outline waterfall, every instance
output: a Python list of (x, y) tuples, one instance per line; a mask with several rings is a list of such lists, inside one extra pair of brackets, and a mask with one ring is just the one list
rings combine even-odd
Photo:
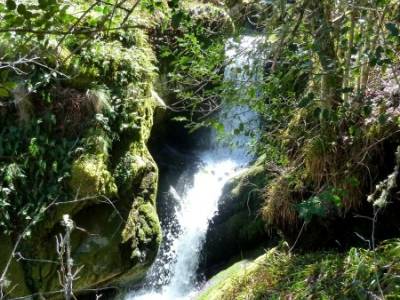
[[(197, 292), (199, 284), (196, 272), (199, 262), (202, 247), (210, 220), (217, 211), (219, 199), (225, 184), (233, 177), (239, 174), (252, 158), (248, 153), (249, 137), (239, 134), (234, 134), (234, 142), (238, 147), (231, 148), (225, 143), (217, 142), (217, 137), (215, 133), (212, 138), (212, 144), (208, 149), (199, 154), (200, 166), (193, 176), (193, 182), (189, 185), (186, 180), (180, 196), (175, 188), (171, 187), (169, 192), (177, 204), (175, 208), (175, 215), (162, 224), (163, 228), (164, 240), (156, 260), (146, 276), (144, 285), (141, 290), (132, 292), (126, 296), (124, 300), (183, 300), (192, 299)], [(250, 53), (260, 42), (260, 38), (252, 36), (243, 36), (239, 42), (229, 41), (226, 48), (226, 54), (229, 64), (225, 70), (225, 81), (242, 82), (236, 85), (238, 90), (243, 90), (243, 85), (247, 85), (257, 77), (247, 75), (240, 67), (246, 66), (251, 69), (255, 63)], [(227, 104), (219, 115), (219, 121), (224, 127), (226, 132), (230, 132), (242, 124), (249, 126), (256, 120), (256, 114), (245, 105), (238, 105), (232, 106)]]

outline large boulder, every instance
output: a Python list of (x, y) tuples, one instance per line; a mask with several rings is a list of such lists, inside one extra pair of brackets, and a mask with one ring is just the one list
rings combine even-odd
[[(116, 287), (136, 282), (143, 278), (155, 257), (161, 242), (161, 230), (156, 208), (156, 200), (158, 185), (158, 168), (147, 147), (153, 124), (154, 109), (161, 104), (152, 88), (156, 73), (154, 55), (149, 44), (135, 45), (128, 49), (120, 43), (112, 43), (114, 53), (94, 53), (100, 61), (107, 60), (112, 66), (111, 71), (95, 77), (87, 77), (89, 81), (102, 81), (104, 93), (90, 91), (72, 82), (66, 82), (66, 86), (51, 86), (47, 89), (54, 97), (52, 105), (46, 108), (33, 105), (33, 118), (50, 111), (54, 114), (54, 126), (45, 127), (47, 136), (61, 135), (56, 142), (64, 143), (66, 139), (76, 140), (68, 151), (58, 154), (68, 156), (68, 169), (65, 174), (44, 172), (38, 175), (43, 184), (51, 186), (50, 178), (59, 175), (59, 185), (64, 193), (54, 201), (45, 199), (49, 204), (40, 208), (41, 202), (37, 204), (40, 217), (28, 228), (6, 275), (6, 292), (13, 296), (24, 296), (40, 292), (45, 298), (47, 293), (61, 290), (59, 274), (61, 270), (56, 249), (56, 238), (65, 233), (65, 228), (59, 223), (67, 213), (76, 225), (72, 232), (70, 247), (75, 271), (82, 267), (74, 282), (74, 293), (79, 294), (93, 288), (111, 286)], [(24, 224), (15, 219), (14, 224), (19, 227), (5, 237), (0, 237), (1, 248), (0, 271), (5, 266), (20, 232), (24, 231)], [(91, 56), (79, 66), (91, 66), (96, 57)], [(31, 207), (36, 206), (20, 191), (16, 191)], [(14, 126), (12, 118), (5, 121), (5, 126)], [(125, 73), (127, 82), (116, 78)], [(51, 299), (57, 299), (60, 294), (52, 294)], [(40, 193), (33, 185), (32, 193)], [(78, 71), (76, 81), (83, 73)], [(99, 49), (96, 41), (93, 49)], [(126, 73), (118, 72), (125, 67)], [(97, 70), (103, 71), (100, 66), (96, 65)], [(41, 131), (35, 137), (40, 138)]]
[[(143, 120), (141, 132), (136, 138), (128, 139), (128, 145), (117, 144), (118, 151), (111, 156), (101, 147), (88, 147), (86, 152), (79, 156), (72, 165), (70, 187), (76, 197), (70, 201), (58, 203), (50, 207), (46, 213), (46, 218), (33, 227), (31, 237), (23, 241), (18, 251), (24, 258), (18, 261), (12, 260), (12, 265), (6, 277), (10, 288), (17, 284), (20, 288), (12, 290), (12, 295), (19, 296), (37, 292), (45, 293), (61, 289), (58, 274), (60, 270), (55, 237), (65, 232), (60, 223), (63, 215), (68, 214), (75, 223), (76, 228), (71, 235), (71, 251), (75, 269), (82, 267), (74, 284), (76, 295), (90, 288), (109, 286), (119, 286), (141, 280), (154, 259), (161, 241), (161, 230), (156, 208), (156, 200), (158, 180), (158, 169), (146, 145), (152, 123), (152, 112), (155, 101), (149, 97), (141, 110)], [(2, 245), (10, 245), (1, 249), (4, 254), (0, 259), (0, 269), (6, 263), (5, 259), (11, 254), (12, 238), (1, 237)], [(95, 133), (97, 141), (102, 141), (101, 132), (89, 130), (87, 140), (93, 140), (91, 135)], [(115, 167), (111, 168), (111, 157), (115, 163)]]

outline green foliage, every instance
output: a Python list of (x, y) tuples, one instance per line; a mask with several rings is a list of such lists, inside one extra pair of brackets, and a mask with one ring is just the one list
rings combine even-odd
[[(223, 75), (221, 71), (224, 58), (224, 34), (223, 30), (230, 19), (221, 9), (209, 5), (180, 3), (172, 7), (170, 27), (165, 28), (161, 34), (163, 37), (158, 45), (158, 54), (163, 70), (167, 71), (168, 81), (168, 88), (173, 91), (173, 96), (176, 100), (173, 107), (187, 115), (189, 120), (193, 122), (193, 118), (211, 113), (214, 108), (209, 106), (211, 102), (218, 101), (218, 96), (213, 89), (222, 83)], [(207, 124), (198, 122), (190, 124), (196, 128)], [(212, 23), (217, 20), (216, 24)]]
[(155, 57), (143, 28), (151, 28), (158, 21), (147, 12), (158, 14), (166, 13), (165, 1), (154, 1), (126, 2), (121, 6), (119, 1), (77, 1), (67, 2), (53, 0), (17, 1), (10, 0), (0, 4), (0, 116), (0, 230), (8, 233), (22, 229), (30, 219), (40, 220), (43, 216), (43, 208), (52, 202), (70, 200), (78, 194), (94, 196), (99, 195), (115, 196), (117, 192), (108, 155), (114, 142), (121, 142), (121, 136), (127, 133), (135, 140), (147, 139), (152, 124), (149, 120), (153, 111), (148, 109), (151, 95), (152, 84), (157, 70), (154, 65)]
[(141, 47), (133, 46), (129, 48), (123, 47), (122, 43), (118, 41), (100, 41), (91, 42), (89, 47), (85, 48), (81, 51), (79, 56), (75, 56), (71, 62), (71, 67), (77, 71), (71, 73), (76, 73), (77, 78), (73, 80), (80, 85), (87, 83), (93, 84), (96, 81), (100, 81), (109, 85), (120, 86), (126, 87), (130, 82), (138, 82), (138, 88), (143, 88), (139, 85), (144, 85), (152, 81), (156, 70), (153, 64), (153, 59), (151, 49), (147, 49), (143, 46)]
[[(367, 196), (376, 189), (377, 179), (392, 162), (385, 151), (393, 151), (388, 144), (398, 144), (399, 115), (396, 101), (399, 79), (397, 67), (399, 60), (398, 50), (400, 45), (398, 14), (398, 2), (389, 0), (365, 3), (365, 8), (354, 6), (345, 1), (297, 1), (293, 3), (271, 0), (264, 21), (267, 38), (259, 47), (258, 57), (265, 57), (266, 61), (263, 79), (252, 84), (252, 89), (258, 91), (256, 98), (251, 91), (243, 100), (259, 113), (264, 132), (258, 145), (258, 153), (266, 155), (281, 171), (275, 180), (267, 189), (264, 212), (265, 221), (275, 224), (280, 229), (289, 229), (301, 218), (307, 223), (314, 219), (344, 215), (361, 206), (365, 207)], [(303, 184), (298, 188), (281, 184), (291, 177)], [(233, 98), (235, 103), (244, 103)], [(379, 29), (374, 25), (379, 22)], [(309, 11), (316, 12), (310, 16)]]
[(41, 215), (43, 208), (53, 201), (62, 201), (70, 198), (67, 181), (69, 174), (75, 141), (74, 139), (60, 138), (51, 128), (55, 129), (54, 119), (49, 115), (45, 115), (41, 118), (33, 119), (23, 127), (17, 124), (11, 125), (8, 118), (2, 119), (0, 135), (0, 230), (8, 233), (13, 230), (17, 230), (24, 227), (37, 214)]
[[(93, 83), (90, 79), (96, 80), (100, 76), (105, 76), (116, 83), (125, 84), (134, 77), (142, 76), (140, 68), (132, 69), (149, 59), (149, 50), (144, 55), (139, 51), (147, 51), (143, 44), (139, 45), (140, 40), (137, 35), (139, 28), (153, 26), (151, 18), (145, 16), (144, 10), (150, 10), (155, 13), (167, 10), (162, 1), (140, 1), (142, 5), (128, 2), (121, 6), (118, 1), (88, 1), (61, 2), (54, 0), (22, 1), (17, 5), (15, 1), (11, 0), (4, 4), (0, 4), (0, 19), (4, 20), (0, 27), (1, 62), (0, 77), (0, 97), (6, 98), (11, 96), (12, 86), (23, 75), (30, 92), (36, 92), (39, 88), (47, 85), (52, 82), (79, 77), (83, 81), (82, 75), (88, 76), (87, 81), (80, 83), (81, 88)], [(76, 68), (73, 70), (66, 68), (72, 64)], [(142, 49), (131, 48), (134, 43)], [(128, 70), (120, 69), (125, 63)], [(130, 55), (135, 55), (131, 60), (126, 58)], [(107, 44), (110, 39), (115, 41)]]
[(337, 207), (338, 208), (342, 207), (342, 196), (344, 191), (334, 188), (328, 189), (315, 196), (311, 197), (308, 199), (296, 205), (300, 216), (307, 224), (314, 216), (319, 217), (325, 217), (330, 209), (333, 207)]

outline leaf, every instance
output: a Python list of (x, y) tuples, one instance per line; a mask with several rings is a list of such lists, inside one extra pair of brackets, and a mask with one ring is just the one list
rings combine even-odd
[(321, 200), (318, 196), (314, 196), (303, 202), (299, 203), (296, 207), (299, 213), (299, 216), (307, 223), (311, 221), (314, 215), (315, 216), (323, 217), (326, 215), (326, 211), (322, 205)]
[(171, 22), (173, 27), (175, 28), (179, 27), (179, 26), (181, 23), (184, 17), (184, 13), (183, 12), (179, 12), (175, 14), (172, 17), (172, 18)]
[(331, 115), (331, 111), (329, 109), (325, 108), (323, 108), (321, 112), (320, 118), (321, 116), (322, 120), (326, 120), (324, 121), (330, 120)]
[(387, 123), (388, 117), (385, 113), (383, 113), (378, 116), (378, 121), (380, 125), (383, 125)]
[(43, 9), (43, 10), (47, 8), (48, 4), (47, 0), (38, 0), (39, 4), (39, 8)]
[(321, 108), (319, 107), (315, 108), (315, 109), (313, 113), (313, 115), (314, 117), (319, 119), (320, 117), (321, 112)]
[(225, 130), (225, 128), (223, 124), (219, 122), (215, 122), (213, 125), (213, 126), (216, 130), (218, 134), (223, 134)]
[(6, 3), (7, 9), (10, 10), (15, 10), (16, 6), (16, 5), (15, 1), (11, 0), (7, 0)]
[(17, 8), (17, 12), (21, 15), (24, 15), (24, 17), (27, 13), (26, 6), (23, 4), (19, 4)]
[(331, 201), (338, 207), (340, 207), (342, 203), (341, 200), (341, 198), (337, 195), (332, 195)]
[(269, 35), (267, 42), (268, 41), (270, 43), (276, 43), (274, 42), (278, 41), (279, 38), (277, 34), (273, 34)]
[(8, 97), (9, 95), (9, 93), (7, 89), (3, 88), (0, 87), (0, 97)]
[(395, 23), (393, 23), (389, 22), (391, 23), (386, 23), (385, 25), (386, 29), (390, 31), (391, 35), (396, 36), (398, 36), (400, 32)]
[(310, 93), (300, 100), (299, 105), (298, 103), (299, 108), (303, 108), (308, 106), (314, 98), (314, 94), (312, 93)]
[(172, 8), (174, 8), (178, 7), (179, 3), (179, 0), (173, 0), (169, 1), (171, 3), (167, 4)]

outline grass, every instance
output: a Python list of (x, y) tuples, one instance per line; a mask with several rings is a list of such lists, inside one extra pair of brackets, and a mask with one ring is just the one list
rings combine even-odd
[(239, 270), (235, 267), (235, 272), (230, 272), (231, 277), (218, 281), (216, 285), (211, 285), (198, 299), (216, 300), (265, 299), (373, 299), (400, 299), (400, 240), (391, 240), (383, 244), (374, 251), (352, 248), (346, 253), (324, 252), (318, 252), (303, 254), (290, 254), (277, 248), (273, 248), (249, 264)]

